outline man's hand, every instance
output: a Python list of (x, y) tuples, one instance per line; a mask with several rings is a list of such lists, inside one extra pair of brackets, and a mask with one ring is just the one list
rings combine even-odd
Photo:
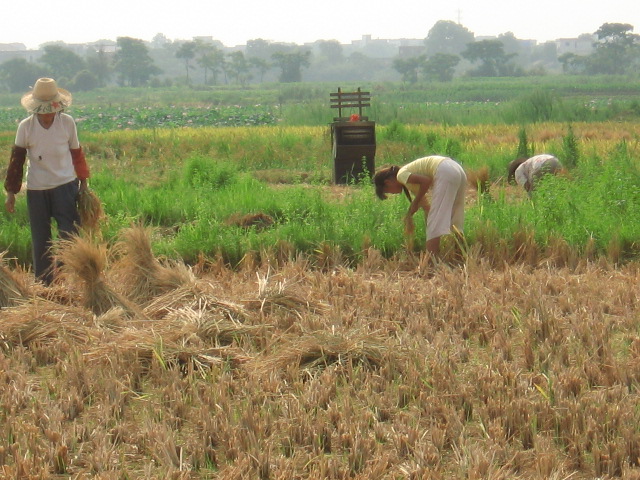
[(14, 213), (15, 211), (15, 195), (16, 194), (7, 192), (7, 196), (5, 202), (5, 207), (7, 212), (10, 213)]
[(87, 192), (88, 190), (88, 183), (86, 179), (82, 180), (80, 180), (80, 184), (79, 189), (80, 192)]

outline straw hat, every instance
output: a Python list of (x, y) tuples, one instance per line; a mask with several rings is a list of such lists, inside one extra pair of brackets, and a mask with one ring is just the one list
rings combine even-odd
[(72, 102), (72, 95), (66, 90), (58, 87), (55, 80), (50, 78), (41, 78), (37, 80), (34, 89), (22, 96), (21, 102), (22, 106), (30, 113), (52, 113), (61, 111), (69, 107)]

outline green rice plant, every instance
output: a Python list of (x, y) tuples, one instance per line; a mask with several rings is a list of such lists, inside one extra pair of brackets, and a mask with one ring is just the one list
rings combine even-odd
[(537, 89), (532, 92), (525, 95), (514, 102), (512, 113), (506, 115), (510, 118), (511, 123), (516, 122), (534, 123), (550, 121), (554, 119), (556, 108), (558, 101), (555, 95), (550, 91), (546, 89)]
[(579, 149), (578, 142), (571, 125), (568, 125), (566, 134), (563, 138), (562, 144), (563, 150), (563, 164), (568, 168), (573, 168), (577, 165), (580, 158), (580, 154)]
[[(139, 221), (161, 227), (155, 245), (162, 253), (197, 260), (200, 254), (217, 256), (220, 252), (237, 264), (247, 253), (280, 249), (284, 243), (307, 255), (325, 247), (342, 251), (346, 261), (357, 262), (363, 250), (375, 247), (387, 258), (407, 249), (401, 220), (408, 205), (401, 195), (385, 202), (377, 201), (368, 180), (343, 186), (330, 186), (332, 159), (327, 125), (320, 127), (280, 127), (218, 128), (123, 131), (87, 134), (85, 144), (92, 169), (91, 187), (104, 203), (105, 221), (100, 230), (105, 240), (116, 238), (119, 230)], [(489, 234), (493, 234), (497, 251), (516, 247), (511, 239), (520, 232), (534, 232), (534, 240), (543, 248), (553, 248), (561, 238), (573, 249), (583, 249), (602, 254), (612, 245), (620, 245), (622, 259), (635, 255), (638, 233), (635, 223), (627, 220), (638, 216), (637, 172), (638, 166), (635, 124), (571, 124), (578, 148), (591, 151), (567, 175), (543, 179), (529, 201), (500, 180), (519, 143), (518, 128), (507, 125), (481, 125), (473, 126), (409, 125), (398, 122), (378, 128), (377, 165), (405, 163), (421, 156), (434, 153), (454, 156), (469, 171), (488, 168), (492, 184), (488, 194), (469, 200), (465, 233), (469, 243), (479, 238), (489, 247)], [(1, 214), (0, 245), (23, 262), (30, 263), (30, 237), (24, 195), (19, 195), (15, 215)], [(543, 150), (558, 151), (567, 127), (561, 123), (527, 125), (526, 136)], [(424, 221), (418, 215), (414, 249), (424, 248)], [(236, 222), (247, 215), (268, 219), (268, 225)], [(225, 145), (225, 155), (220, 155), (218, 145)]]
[(236, 181), (239, 172), (237, 167), (228, 162), (221, 162), (209, 157), (198, 155), (194, 155), (186, 160), (183, 170), (183, 183), (186, 188), (201, 187), (206, 187), (216, 189), (220, 189), (228, 186)]
[(532, 155), (533, 147), (530, 148), (526, 131), (527, 130), (523, 127), (519, 130), (518, 139), (518, 146), (516, 154), (516, 158), (528, 158)]
[(537, 188), (533, 198), (536, 213), (535, 220), (536, 229), (546, 236), (556, 235), (561, 236), (572, 246), (583, 246), (593, 240), (601, 253), (614, 237), (625, 246), (624, 256), (634, 254), (636, 240), (640, 234), (640, 229), (636, 222), (628, 221), (640, 214), (640, 172), (628, 156), (620, 154), (613, 156), (605, 162), (592, 162), (588, 164), (579, 164), (572, 180), (562, 176), (546, 176)]
[(326, 101), (318, 100), (314, 101), (306, 99), (301, 103), (283, 105), (279, 111), (282, 121), (282, 125), (292, 126), (315, 125), (325, 125), (333, 121), (333, 114), (338, 112), (333, 112), (327, 106)]

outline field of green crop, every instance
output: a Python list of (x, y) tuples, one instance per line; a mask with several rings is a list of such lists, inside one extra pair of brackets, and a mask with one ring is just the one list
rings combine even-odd
[[(159, 227), (155, 245), (160, 253), (192, 262), (201, 256), (219, 256), (234, 266), (248, 253), (288, 249), (310, 255), (327, 244), (342, 251), (347, 264), (357, 263), (366, 247), (375, 247), (390, 257), (407, 246), (398, 220), (406, 206), (400, 197), (380, 204), (367, 181), (342, 187), (331, 185), (333, 164), (329, 126), (334, 110), (328, 107), (328, 92), (336, 89), (327, 85), (291, 85), (246, 89), (193, 90), (115, 89), (77, 95), (70, 112), (74, 117), (93, 172), (91, 187), (104, 203), (103, 235), (109, 238), (134, 221)], [(402, 164), (425, 154), (444, 154), (459, 160), (471, 175), (485, 169), (492, 188), (481, 196), (470, 184), (466, 236), (470, 246), (497, 252), (486, 254), (517, 256), (518, 236), (530, 237), (541, 252), (561, 240), (579, 254), (586, 249), (618, 259), (633, 258), (637, 251), (638, 226), (631, 221), (639, 207), (638, 152), (640, 107), (634, 94), (639, 85), (626, 79), (586, 78), (579, 81), (562, 79), (461, 80), (453, 83), (416, 86), (394, 85), (370, 85), (374, 101), (366, 113), (377, 121), (376, 165)], [(523, 132), (527, 151), (554, 153), (570, 167), (568, 175), (547, 181), (530, 201), (504, 182), (505, 167), (522, 147)], [(20, 196), (16, 216), (3, 213), (0, 246), (21, 263), (28, 265), (30, 244), (24, 201)], [(19, 106), (0, 108), (0, 144), (7, 158), (17, 122), (25, 115)], [(270, 219), (268, 229), (238, 224), (252, 214)], [(419, 251), (423, 246), (424, 228), (418, 228), (417, 237), (410, 243)], [(0, 104), (20, 101), (4, 94)]]
[[(333, 163), (328, 127), (297, 127), (265, 126), (246, 127), (134, 130), (81, 134), (93, 172), (90, 185), (104, 203), (103, 236), (113, 238), (119, 230), (137, 221), (160, 228), (154, 245), (159, 253), (193, 262), (200, 256), (219, 256), (234, 266), (248, 253), (287, 250), (311, 254), (327, 244), (342, 251), (347, 264), (357, 263), (368, 246), (376, 248), (389, 257), (406, 248), (400, 220), (407, 205), (401, 196), (382, 203), (375, 198), (371, 184), (331, 185)], [(401, 164), (428, 153), (446, 154), (460, 160), (469, 173), (485, 168), (489, 171), (490, 191), (481, 195), (469, 185), (466, 236), (470, 246), (485, 250), (488, 257), (518, 257), (518, 237), (529, 237), (541, 254), (560, 239), (578, 256), (586, 250), (618, 260), (636, 257), (640, 226), (633, 220), (640, 209), (639, 132), (635, 123), (593, 123), (572, 125), (580, 158), (567, 175), (547, 180), (530, 201), (517, 189), (504, 183), (506, 164), (516, 156), (520, 128), (505, 126), (447, 127), (407, 126), (395, 123), (377, 128), (376, 165)], [(2, 214), (1, 245), (14, 257), (28, 265), (30, 244), (24, 199), (19, 197), (16, 215)], [(544, 123), (528, 128), (528, 138), (535, 152), (550, 152), (564, 158), (568, 128), (565, 124)], [(240, 218), (261, 214), (270, 219), (268, 227), (243, 225)], [(415, 249), (423, 248), (424, 232), (419, 219)]]

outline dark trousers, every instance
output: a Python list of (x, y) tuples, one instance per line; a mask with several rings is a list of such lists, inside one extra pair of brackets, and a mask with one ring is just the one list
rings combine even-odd
[(34, 271), (36, 278), (48, 285), (53, 281), (53, 261), (50, 249), (52, 242), (52, 218), (56, 220), (59, 238), (68, 238), (77, 232), (80, 221), (77, 205), (77, 200), (79, 189), (79, 182), (75, 180), (66, 184), (47, 190), (27, 190), (27, 202), (31, 233)]

